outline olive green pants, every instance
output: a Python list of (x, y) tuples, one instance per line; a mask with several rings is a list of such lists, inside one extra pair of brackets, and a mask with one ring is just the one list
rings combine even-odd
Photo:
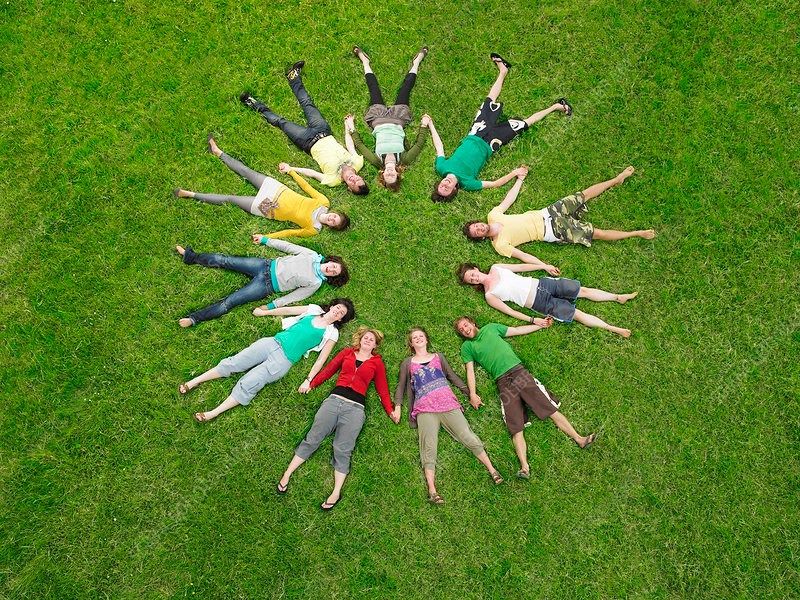
[(421, 461), (424, 469), (434, 470), (436, 462), (438, 445), (438, 433), (441, 426), (456, 440), (472, 451), (475, 456), (479, 456), (485, 452), (482, 442), (471, 429), (463, 413), (459, 408), (443, 413), (420, 413), (417, 417), (417, 421)]

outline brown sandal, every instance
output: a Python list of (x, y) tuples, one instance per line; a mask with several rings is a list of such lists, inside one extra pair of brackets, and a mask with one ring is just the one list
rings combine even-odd
[(353, 54), (360, 60), (361, 58), (361, 54), (363, 54), (366, 58), (368, 62), (371, 61), (369, 55), (365, 52), (359, 46), (355, 45), (352, 49)]
[(179, 392), (182, 396), (186, 394), (192, 389), (188, 387), (187, 383), (181, 383), (179, 386)]
[(430, 495), (428, 499), (430, 503), (438, 506), (443, 505), (445, 501), (444, 500), (438, 493), (437, 493)]

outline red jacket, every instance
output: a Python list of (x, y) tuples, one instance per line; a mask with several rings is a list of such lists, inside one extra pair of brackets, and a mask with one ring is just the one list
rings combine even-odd
[(342, 369), (334, 385), (348, 387), (365, 396), (370, 383), (374, 379), (376, 389), (386, 413), (391, 414), (393, 407), (391, 401), (385, 367), (380, 354), (374, 354), (366, 361), (362, 363), (360, 367), (356, 368), (356, 351), (351, 347), (346, 347), (337, 354), (311, 381), (311, 388), (317, 387), (334, 375), (338, 371)]

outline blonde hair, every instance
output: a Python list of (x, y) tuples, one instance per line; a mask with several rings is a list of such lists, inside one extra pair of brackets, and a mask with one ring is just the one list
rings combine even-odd
[(430, 339), (428, 334), (426, 330), (422, 327), (414, 327), (409, 330), (407, 337), (407, 346), (411, 354), (415, 354), (415, 350), (412, 344), (411, 340), (412, 334), (418, 331), (425, 335), (427, 345), (430, 346)]
[(366, 333), (372, 333), (376, 340), (376, 346), (372, 351), (373, 355), (382, 342), (385, 336), (382, 332), (376, 329), (364, 326), (360, 326), (352, 336), (352, 347), (357, 350), (360, 348), (360, 344), (363, 337)]

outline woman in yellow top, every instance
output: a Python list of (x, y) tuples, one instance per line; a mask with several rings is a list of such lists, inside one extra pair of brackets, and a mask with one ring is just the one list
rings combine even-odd
[[(256, 196), (240, 196), (198, 193), (177, 188), (174, 192), (176, 197), (186, 197), (212, 204), (220, 204), (230, 203), (253, 215), (281, 221), (291, 221), (298, 225), (300, 229), (286, 229), (269, 234), (269, 238), (306, 237), (316, 235), (324, 225), (339, 231), (346, 229), (351, 221), (346, 214), (329, 210), (329, 201), (326, 196), (316, 190), (286, 163), (280, 163), (279, 170), (283, 173), (288, 173), (308, 196), (304, 196), (292, 190), (275, 179), (255, 171), (223, 152), (217, 145), (213, 137), (209, 135), (208, 142), (209, 152), (220, 158), (223, 163), (236, 173), (243, 177), (258, 190)], [(254, 243), (261, 243), (262, 234), (254, 234), (253, 239)]]

